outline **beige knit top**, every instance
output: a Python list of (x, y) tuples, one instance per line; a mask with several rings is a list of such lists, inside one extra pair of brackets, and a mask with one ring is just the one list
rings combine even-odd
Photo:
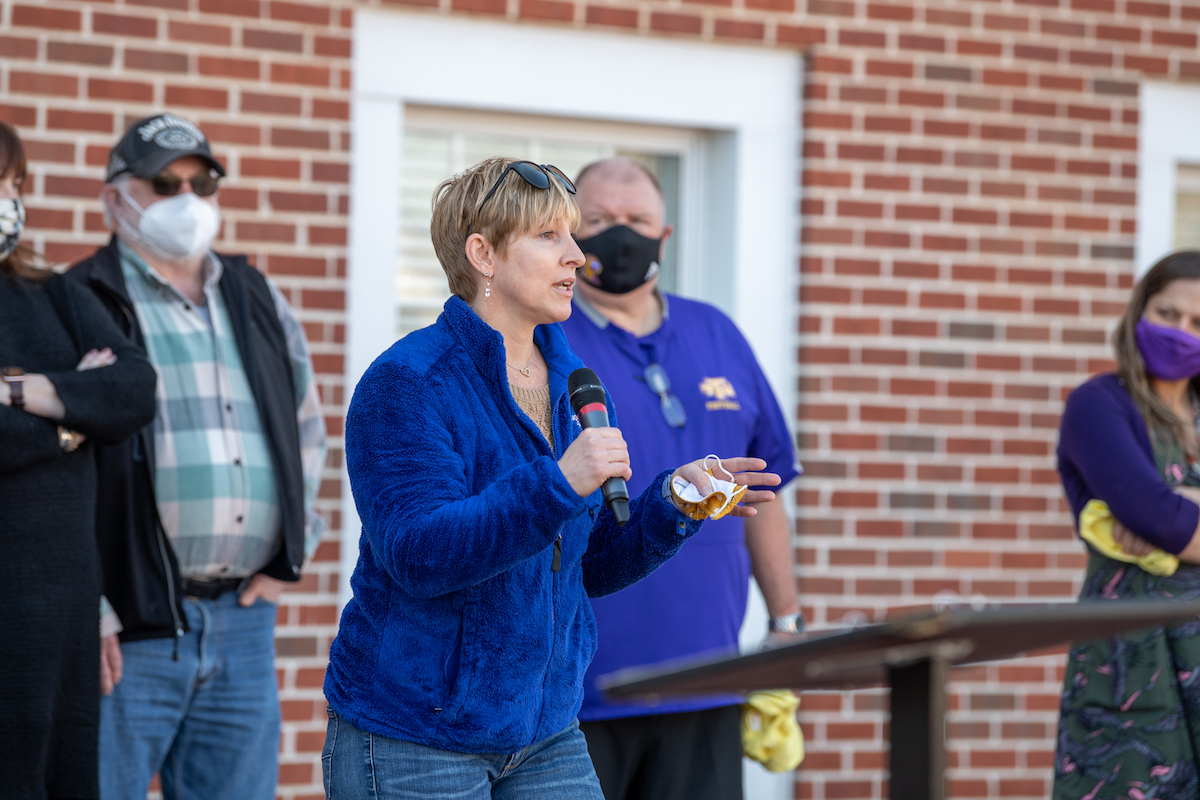
[(509, 388), (517, 404), (537, 426), (553, 449), (554, 443), (551, 426), (551, 411), (549, 385), (533, 389), (519, 387), (510, 383)]

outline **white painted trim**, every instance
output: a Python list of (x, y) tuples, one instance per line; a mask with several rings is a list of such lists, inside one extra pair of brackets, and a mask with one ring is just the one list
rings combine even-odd
[[(649, 154), (678, 156), (683, 167), (679, 177), (679, 208), (673, 245), (679, 270), (672, 290), (690, 296), (710, 298), (703, 293), (704, 254), (710, 252), (721, 228), (707, 224), (707, 193), (710, 188), (704, 183), (711, 134), (692, 129), (535, 115), (456, 109), (408, 104), (405, 113), (405, 127), (440, 131), (451, 130), (481, 134), (497, 134), (526, 137), (536, 130), (539, 138), (584, 143), (604, 142), (619, 150), (627, 150)], [(715, 291), (711, 300), (732, 315), (731, 297)]]
[[(394, 329), (394, 291), (380, 291), (379, 287), (393, 287), (399, 247), (399, 185), (401, 148), (397, 145), (402, 134), (404, 106), (389, 98), (357, 97), (352, 106), (353, 146), (351, 179), (352, 215), (349, 233), (346, 330), (345, 390), (347, 403), (359, 379), (377, 356), (391, 343)], [(343, 469), (339, 596), (339, 608), (344, 607), (351, 597), (349, 579), (357, 562), (360, 523), (351, 492), (347, 473)]]
[(1200, 87), (1146, 82), (1140, 86), (1139, 101), (1138, 204), (1137, 213), (1136, 264), (1139, 276), (1163, 256), (1174, 250), (1174, 233), (1176, 186), (1176, 166), (1179, 161), (1200, 162)]

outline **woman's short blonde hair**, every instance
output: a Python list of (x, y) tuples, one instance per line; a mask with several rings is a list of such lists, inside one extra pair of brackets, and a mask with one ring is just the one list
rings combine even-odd
[(518, 159), (493, 156), (442, 182), (434, 192), (431, 235), (436, 255), (447, 276), (451, 292), (468, 303), (473, 301), (477, 288), (477, 274), (465, 255), (465, 244), (471, 233), (479, 233), (503, 256), (511, 237), (528, 233), (539, 227), (566, 218), (573, 232), (580, 223), (580, 213), (573, 197), (556, 177), (550, 177), (549, 189), (538, 189), (516, 174), (507, 176), (481, 209), (480, 203), (508, 166)]

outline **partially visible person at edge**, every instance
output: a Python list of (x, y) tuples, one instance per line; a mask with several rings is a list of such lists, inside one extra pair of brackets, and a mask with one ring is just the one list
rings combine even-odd
[(240, 255), (218, 255), (210, 249), (219, 229), (218, 188), (224, 169), (197, 126), (169, 113), (137, 121), (112, 149), (101, 196), (112, 240), (67, 275), (96, 294), (128, 339), (145, 352), (159, 375), (155, 423), (126, 444), (99, 449), (100, 499), (97, 530), (104, 572), (104, 593), (112, 608), (105, 616), (104, 663), (123, 659), (124, 679), (108, 678), (101, 710), (101, 795), (104, 800), (142, 800), (153, 774), (159, 772), (165, 797), (234, 798), (271, 800), (275, 791), (280, 720), (274, 665), (275, 608), (284, 583), (299, 580), (302, 563), (315, 549), (322, 527), (313, 507), (324, 457), (324, 425), (304, 332), (278, 289)]
[[(569, 349), (559, 323), (570, 315), (575, 275), (584, 258), (571, 235), (579, 220), (572, 183), (555, 168), (493, 157), (442, 183), (436, 191), (431, 229), (434, 246), (453, 293), (435, 324), (401, 339), (373, 363), (355, 390), (346, 426), (347, 467), (363, 530), (350, 600), (331, 651), (325, 686), (330, 716), (323, 759), (327, 792), (333, 798), (602, 798), (575, 716), (581, 702), (583, 674), (595, 648), (594, 620), (586, 598), (615, 591), (643, 578), (702, 526), (679, 511), (668, 487), (674, 473), (707, 492), (712, 485), (697, 461), (657, 474), (630, 504), (630, 520), (620, 528), (598, 490), (608, 477), (631, 478), (627, 447), (617, 427), (580, 429), (567, 397), (567, 378), (584, 363)], [(731, 457), (724, 462), (742, 484), (777, 485), (760, 459)], [(746, 503), (767, 502), (772, 491), (747, 491)], [(753, 507), (738, 507), (734, 513), (752, 515)]]
[[(1103, 501), (1115, 517), (1113, 538), (1125, 553), (1141, 557), (1155, 548), (1177, 555), (1181, 563), (1172, 576), (1153, 575), (1138, 566), (1108, 558), (1089, 545), (1087, 569), (1079, 599), (1098, 601), (1152, 598), (1197, 599), (1200, 595), (1200, 448), (1197, 443), (1200, 412), (1200, 252), (1178, 252), (1162, 259), (1138, 282), (1113, 338), (1118, 372), (1096, 376), (1070, 393), (1061, 420), (1058, 466), (1065, 492), (1077, 519), (1090, 500)], [(1053, 798), (1200, 798), (1196, 759), (1200, 742), (1200, 621), (1182, 625), (1116, 636), (1074, 645), (1068, 656), (1058, 733)]]
[(0, 122), (0, 510), (0, 717), (0, 797), (30, 800), (57, 798), (93, 799), (97, 797), (97, 751), (100, 696), (98, 618), (100, 572), (94, 525), (98, 489), (94, 446), (127, 438), (153, 419), (155, 373), (142, 354), (125, 339), (93, 296), (61, 277), (32, 265), (32, 253), (19, 244), (25, 219), (20, 190), (27, 174), (24, 150), (15, 129)]
[[(662, 292), (658, 287), (659, 267), (672, 229), (666, 222), (663, 198), (656, 179), (641, 164), (612, 158), (584, 167), (577, 180), (581, 222), (576, 238), (588, 261), (579, 273), (572, 316), (562, 325), (571, 348), (604, 379), (621, 414), (633, 472), (629, 491), (641, 491), (655, 473), (695, 452), (736, 452), (760, 458), (785, 484), (800, 474), (785, 419), (752, 350), (733, 322), (713, 306)], [(764, 595), (770, 616), (769, 637), (782, 643), (804, 627), (797, 601), (790, 524), (782, 498), (758, 506), (758, 514), (745, 520), (729, 517), (710, 523), (654, 574), (623, 591), (591, 601), (597, 622), (598, 651), (585, 679), (580, 721), (606, 800), (647, 797), (659, 800), (728, 800), (742, 797), (741, 695), (667, 699), (657, 704), (606, 701), (595, 679), (620, 669), (706, 653), (737, 651), (752, 571)]]

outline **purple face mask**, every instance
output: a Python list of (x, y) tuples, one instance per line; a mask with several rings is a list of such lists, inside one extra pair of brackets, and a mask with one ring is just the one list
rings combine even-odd
[(1138, 323), (1135, 329), (1137, 343), (1148, 373), (1155, 378), (1170, 381), (1188, 379), (1200, 374), (1200, 339), (1176, 328), (1152, 324), (1143, 318)]

